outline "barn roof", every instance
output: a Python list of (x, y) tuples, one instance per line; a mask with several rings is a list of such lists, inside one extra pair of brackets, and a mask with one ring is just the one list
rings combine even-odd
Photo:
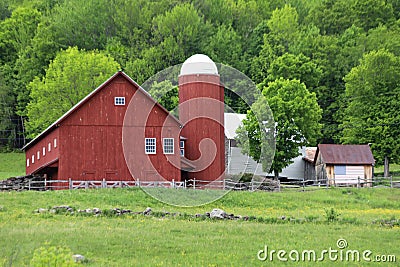
[(98, 87), (90, 93), (75, 105), (46, 129), (27, 144), (21, 149), (24, 150), (28, 148), (34, 144), (38, 141), (49, 132), (58, 127), (60, 123), (64, 120), (76, 110), (86, 103), (86, 102), (94, 96), (118, 76), (122, 76), (128, 80), (132, 84), (147, 96), (153, 102), (172, 117), (179, 125), (182, 125), (180, 121), (174, 116), (170, 113), (162, 106), (155, 100), (151, 96), (151, 95), (140, 86), (131, 78), (127, 74), (122, 71), (118, 71)]
[(315, 156), (315, 163), (317, 158), (320, 152), (324, 162), (328, 164), (335, 164), (356, 165), (360, 164), (365, 165), (374, 165), (375, 161), (373, 156), (369, 145), (350, 145), (328, 144), (319, 144)]

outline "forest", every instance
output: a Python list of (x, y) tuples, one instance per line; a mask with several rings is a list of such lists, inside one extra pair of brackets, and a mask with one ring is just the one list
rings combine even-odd
[[(300, 102), (299, 110), (307, 104), (306, 112), (318, 114), (309, 118), (320, 125), (314, 128), (307, 144), (314, 146), (318, 143), (370, 143), (378, 165), (385, 161), (398, 162), (400, 158), (400, 33), (400, 1), (395, 0), (133, 0), (0, 0), (0, 150), (17, 150), (120, 68), (140, 84), (156, 73), (170, 66), (181, 63), (190, 56), (197, 53), (207, 54), (212, 60), (228, 65), (239, 70), (251, 78), (261, 91), (269, 92), (272, 88), (290, 86), (306, 91), (307, 98), (315, 96), (318, 105)], [(240, 113), (246, 112), (241, 104), (227, 96), (227, 101)]]

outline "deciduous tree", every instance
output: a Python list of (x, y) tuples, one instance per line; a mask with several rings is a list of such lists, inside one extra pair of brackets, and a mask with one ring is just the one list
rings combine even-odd
[(29, 120), (26, 126), (31, 138), (46, 128), (90, 92), (96, 88), (119, 69), (119, 65), (111, 58), (98, 51), (86, 51), (73, 47), (59, 53), (49, 66), (43, 78), (36, 77), (29, 85), (31, 92), (31, 100), (27, 108)]

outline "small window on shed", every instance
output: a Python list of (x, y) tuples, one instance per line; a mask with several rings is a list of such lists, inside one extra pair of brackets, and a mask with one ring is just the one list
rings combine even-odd
[(28, 157), (26, 164), (28, 168), (30, 165), (30, 161)]
[(35, 155), (32, 155), (31, 160), (32, 164), (34, 164), (35, 160)]
[(42, 150), (42, 155), (45, 156), (46, 152), (46, 148), (44, 146)]
[(114, 100), (114, 104), (117, 106), (124, 106), (125, 104), (125, 97), (115, 97)]
[(54, 139), (54, 148), (58, 147), (57, 146), (57, 139)]
[(156, 154), (156, 138), (145, 138), (145, 153), (148, 154)]
[(37, 160), (41, 159), (40, 158), (40, 151), (37, 151)]
[(52, 151), (51, 150), (51, 143), (48, 143), (48, 152)]

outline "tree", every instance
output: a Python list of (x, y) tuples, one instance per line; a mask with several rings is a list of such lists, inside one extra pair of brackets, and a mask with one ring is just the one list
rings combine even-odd
[(377, 165), (385, 164), (385, 176), (389, 176), (389, 161), (398, 163), (400, 159), (400, 121), (400, 102), (398, 101), (400, 93), (400, 57), (396, 56), (387, 50), (379, 50), (370, 52), (363, 57), (359, 65), (353, 68), (345, 78), (346, 86), (346, 96), (349, 100), (345, 112), (345, 116), (342, 124), (343, 130), (342, 142), (347, 143), (363, 144), (370, 143)]
[(177, 86), (173, 86), (172, 82), (170, 80), (166, 80), (161, 82), (154, 81), (149, 90), (149, 94), (161, 105), (169, 111), (173, 110), (177, 107), (179, 103), (178, 92), (178, 88)]
[[(201, 37), (204, 38), (203, 25), (202, 19), (197, 12), (193, 5), (189, 4), (183, 4), (175, 6), (172, 10), (153, 18), (153, 33), (155, 42), (162, 47), (167, 49), (164, 54), (168, 59), (169, 56), (175, 59), (167, 62), (168, 66), (180, 63), (185, 58), (177, 58), (179, 55), (188, 56), (201, 47)], [(176, 53), (178, 48), (178, 55)]]
[(299, 80), (305, 84), (309, 90), (314, 91), (318, 86), (320, 79), (322, 75), (322, 70), (313, 62), (307, 57), (302, 54), (295, 55), (288, 53), (286, 53), (281, 56), (277, 58), (272, 62), (268, 71), (267, 81), (273, 81), (280, 78), (291, 79), (295, 79)]
[[(273, 118), (275, 122), (275, 129), (274, 133), (276, 148), (270, 172), (273, 172), (276, 179), (281, 171), (292, 162), (292, 159), (299, 155), (299, 148), (306, 145), (314, 145), (317, 139), (320, 134), (321, 126), (320, 122), (322, 111), (317, 102), (315, 93), (309, 92), (304, 84), (297, 80), (290, 80), (281, 78), (267, 84), (263, 83), (259, 85), (273, 114)], [(243, 122), (244, 126), (239, 131), (245, 131), (249, 136), (248, 143), (244, 144), (239, 141), (239, 145), (255, 160), (260, 160), (260, 153), (262, 152), (258, 147), (266, 147), (269, 145), (261, 146), (260, 142), (265, 142), (257, 125), (256, 116), (250, 115)], [(255, 114), (262, 112), (260, 109), (265, 109), (265, 107), (256, 102), (252, 108)]]
[(237, 68), (241, 65), (242, 45), (241, 47), (242, 42), (240, 36), (236, 32), (231, 26), (222, 25), (218, 27), (218, 28), (215, 34), (210, 37), (208, 44), (205, 48), (206, 54), (216, 62), (223, 63)]
[(289, 51), (289, 47), (291, 46), (298, 40), (299, 34), (298, 15), (296, 9), (289, 5), (285, 5), (282, 9), (278, 9), (274, 10), (271, 17), (267, 23), (270, 30), (268, 37), (270, 42), (273, 46), (275, 54), (279, 56)]
[(36, 77), (29, 85), (31, 100), (27, 107), (28, 116), (29, 120), (26, 127), (30, 137), (34, 136), (46, 128), (90, 92), (97, 87), (119, 69), (119, 65), (111, 58), (98, 51), (92, 51), (78, 50), (78, 48), (73, 47), (59, 53), (56, 57), (50, 64), (43, 78)]

